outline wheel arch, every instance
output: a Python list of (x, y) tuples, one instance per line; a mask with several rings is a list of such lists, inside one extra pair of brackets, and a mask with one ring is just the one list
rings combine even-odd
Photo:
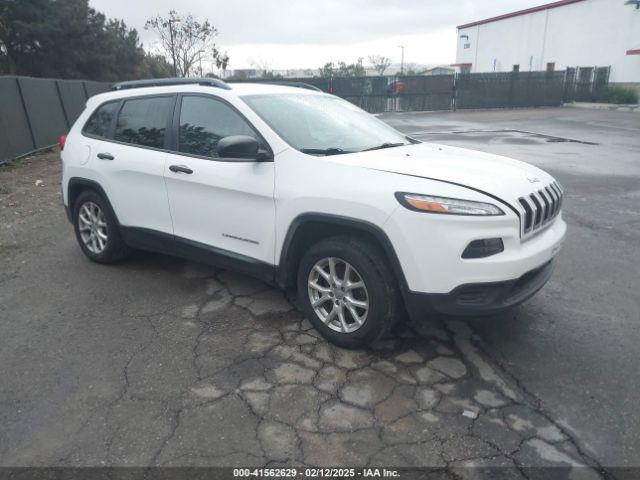
[(120, 227), (120, 223), (111, 203), (108, 196), (102, 186), (96, 181), (80, 177), (72, 177), (69, 181), (67, 187), (67, 214), (69, 219), (73, 224), (73, 210), (75, 206), (75, 203), (80, 194), (85, 191), (90, 190), (94, 191), (103, 197), (117, 222)]
[(298, 265), (305, 251), (312, 245), (323, 239), (338, 235), (353, 234), (366, 238), (379, 247), (389, 263), (403, 293), (408, 290), (407, 283), (401, 265), (394, 248), (386, 233), (379, 226), (364, 220), (323, 213), (306, 213), (298, 216), (291, 222), (281, 248), (281, 253), (276, 274), (276, 283), (283, 288), (289, 288), (295, 286)]

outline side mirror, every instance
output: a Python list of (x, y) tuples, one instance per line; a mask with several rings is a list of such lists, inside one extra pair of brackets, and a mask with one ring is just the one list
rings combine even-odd
[(217, 152), (220, 158), (247, 159), (262, 161), (267, 161), (271, 160), (271, 156), (268, 152), (261, 150), (258, 141), (253, 137), (245, 135), (226, 136), (219, 141), (217, 147)]

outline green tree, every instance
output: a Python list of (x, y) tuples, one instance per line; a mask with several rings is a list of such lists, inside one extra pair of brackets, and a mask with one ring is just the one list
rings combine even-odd
[(358, 58), (357, 62), (349, 64), (347, 64), (344, 62), (340, 62), (338, 68), (338, 76), (351, 77), (357, 77), (366, 75), (366, 71), (363, 65), (363, 58)]
[(28, 66), (35, 64), (42, 58), (42, 46), (47, 44), (54, 32), (50, 19), (53, 14), (51, 0), (34, 0), (30, 1), (12, 0), (3, 0), (0, 4), (0, 72), (7, 74), (23, 74), (28, 73)]
[(217, 68), (222, 69), (224, 75), (229, 65), (230, 59), (226, 51), (223, 53), (214, 48), (213, 50), (213, 54)]
[(263, 71), (260, 77), (260, 78), (267, 79), (282, 79), (284, 78), (282, 74), (274, 72), (273, 70), (269, 70), (267, 71)]
[[(114, 20), (105, 21), (104, 17), (101, 13), (94, 16), (90, 13), (89, 18), (95, 22), (95, 27), (88, 30), (86, 37), (86, 41), (92, 48), (79, 49), (76, 58), (76, 65), (80, 73), (79, 77), (107, 81), (115, 81), (145, 77), (145, 55), (139, 40), (137, 32), (133, 29), (129, 29), (122, 21)], [(69, 65), (71, 70), (74, 65)]]
[(164, 56), (158, 54), (146, 53), (143, 62), (143, 73), (140, 77), (149, 78), (165, 78), (172, 77), (173, 73), (173, 66), (168, 62)]
[(323, 78), (329, 78), (334, 77), (337, 69), (333, 62), (327, 62), (327, 63), (318, 69), (318, 75)]
[(0, 73), (46, 77), (73, 78), (107, 81), (125, 80), (145, 76), (144, 53), (135, 29), (130, 29), (121, 20), (107, 20), (103, 14), (90, 7), (87, 0), (0, 0)]
[(319, 76), (323, 78), (340, 77), (353, 77), (364, 76), (366, 75), (366, 71), (363, 65), (363, 58), (359, 58), (356, 63), (347, 64), (341, 60), (337, 65), (333, 62), (329, 62), (320, 68), (318, 70)]

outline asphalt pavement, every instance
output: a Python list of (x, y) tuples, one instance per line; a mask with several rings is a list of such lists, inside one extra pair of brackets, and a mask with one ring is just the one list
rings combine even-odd
[(555, 176), (565, 188), (564, 217), (570, 227), (552, 279), (541, 293), (510, 314), (469, 323), (482, 341), (484, 351), (501, 365), (547, 411), (574, 434), (585, 450), (607, 465), (640, 465), (640, 371), (640, 126), (640, 114), (571, 108), (392, 115), (383, 117), (390, 124), (423, 140), (475, 149), (508, 156), (539, 166)]
[(0, 170), (0, 466), (297, 465), (437, 466), (450, 477), (469, 474), (469, 465), (513, 467), (513, 479), (547, 475), (531, 467), (562, 466), (575, 478), (635, 478), (616, 467), (640, 466), (640, 376), (638, 372), (640, 299), (640, 114), (558, 108), (503, 111), (388, 114), (382, 119), (419, 139), (503, 154), (538, 165), (553, 174), (565, 187), (564, 215), (570, 229), (552, 280), (536, 297), (506, 315), (470, 320), (426, 320), (419, 328), (402, 327), (395, 337), (369, 350), (345, 351), (326, 344), (279, 291), (245, 276), (164, 256), (141, 253), (116, 266), (99, 266), (81, 256), (61, 205), (59, 161), (55, 152), (26, 159), (15, 167)]

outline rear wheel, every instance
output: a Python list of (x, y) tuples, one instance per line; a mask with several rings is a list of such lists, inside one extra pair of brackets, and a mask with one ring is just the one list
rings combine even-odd
[(334, 237), (322, 241), (310, 248), (303, 257), (300, 263), (298, 273), (298, 296), (301, 306), (314, 327), (330, 342), (346, 348), (359, 348), (385, 336), (396, 322), (400, 312), (399, 297), (395, 279), (383, 255), (377, 247), (361, 239), (348, 237)]
[(76, 200), (74, 208), (74, 227), (77, 240), (83, 252), (91, 260), (100, 263), (111, 263), (121, 260), (128, 254), (129, 250), (121, 238), (116, 219), (109, 205), (100, 194), (90, 189), (81, 193)]

